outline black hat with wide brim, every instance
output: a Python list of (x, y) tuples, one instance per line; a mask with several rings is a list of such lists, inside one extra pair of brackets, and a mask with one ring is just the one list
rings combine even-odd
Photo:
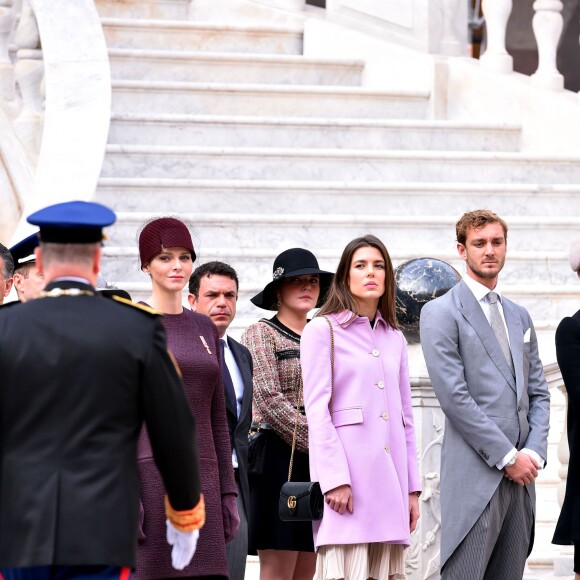
[(257, 307), (268, 310), (277, 311), (277, 289), (285, 278), (293, 277), (311, 274), (318, 274), (320, 278), (320, 294), (316, 307), (320, 307), (324, 301), (333, 278), (334, 274), (320, 269), (316, 257), (310, 251), (300, 248), (292, 248), (283, 252), (276, 257), (273, 267), (273, 280), (265, 286), (265, 288), (250, 300)]

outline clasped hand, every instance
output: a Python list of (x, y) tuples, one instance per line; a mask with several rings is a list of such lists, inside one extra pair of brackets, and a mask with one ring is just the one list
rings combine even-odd
[(504, 469), (506, 477), (521, 486), (531, 483), (538, 477), (538, 463), (529, 455), (527, 453), (519, 452), (517, 456), (516, 461), (513, 466), (506, 466)]

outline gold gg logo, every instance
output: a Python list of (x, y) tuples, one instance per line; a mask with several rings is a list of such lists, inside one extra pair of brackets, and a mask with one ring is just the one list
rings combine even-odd
[(289, 496), (287, 502), (288, 509), (289, 509), (292, 514), (295, 510), (297, 505), (296, 496)]

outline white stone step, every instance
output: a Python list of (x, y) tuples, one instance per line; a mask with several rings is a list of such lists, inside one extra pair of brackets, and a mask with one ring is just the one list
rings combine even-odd
[(100, 17), (133, 18), (160, 19), (169, 19), (173, 20), (182, 19), (187, 19), (189, 14), (190, 0), (96, 0), (95, 4)]
[(158, 212), (161, 200), (171, 200), (170, 204), (184, 212), (215, 212), (217, 200), (233, 213), (268, 213), (282, 209), (288, 214), (303, 213), (306, 207), (312, 214), (333, 212), (337, 214), (438, 215), (460, 216), (464, 211), (485, 205), (503, 216), (512, 215), (541, 216), (580, 215), (580, 185), (523, 184), (497, 183), (458, 183), (384, 182), (224, 180), (121, 178), (100, 178), (96, 196), (104, 203), (113, 206), (120, 211)]
[(339, 180), (373, 181), (377, 180), (394, 181), (463, 182), (550, 183), (580, 183), (580, 157), (534, 155), (515, 153), (403, 151), (384, 151), (344, 149), (234, 148), (167, 146), (108, 145), (102, 172), (102, 177), (134, 177), (208, 179)]
[(140, 80), (180, 82), (203, 82), (259, 84), (322, 85), (359, 86), (365, 62), (359, 60), (319, 59), (293, 55), (274, 55), (219, 53), (180, 51), (133, 49), (115, 49), (109, 49), (109, 56), (112, 78), (123, 80)]
[(123, 19), (119, 18), (101, 18), (107, 45), (112, 48), (132, 48), (154, 50), (174, 50), (220, 52), (280, 54), (302, 54), (303, 38), (303, 27), (294, 27), (250, 24), (246, 25), (203, 22)]
[[(201, 243), (200, 247), (263, 248), (284, 249), (295, 245), (312, 248), (336, 248), (339, 252), (354, 237), (370, 232), (380, 237), (392, 252), (410, 254), (409, 248), (418, 248), (436, 258), (441, 251), (447, 257), (456, 250), (455, 227), (457, 217), (441, 216), (373, 215), (335, 214), (285, 214), (283, 208), (278, 208), (279, 213), (262, 214), (246, 213), (221, 213), (217, 210), (228, 211), (217, 199), (215, 213), (202, 212), (186, 213), (176, 206), (167, 205), (181, 218), (189, 223)], [(565, 252), (580, 230), (580, 216), (565, 217), (515, 216), (503, 215), (510, 226), (508, 241), (510, 250), (534, 252)], [(110, 246), (130, 247), (135, 245), (135, 235), (140, 225), (151, 218), (172, 212), (160, 209), (155, 212), (117, 212), (117, 222), (108, 232)], [(580, 294), (580, 284), (573, 284), (574, 290)]]
[(384, 91), (345, 87), (231, 84), (223, 83), (194, 83), (131, 81), (113, 81), (112, 111), (116, 113), (130, 113), (165, 114), (169, 111), (174, 114), (246, 115), (273, 116), (365, 118), (407, 118), (419, 119), (427, 117), (429, 91)]
[(422, 121), (404, 120), (312, 118), (304, 119), (273, 117), (169, 115), (150, 115), (114, 114), (111, 119), (109, 143), (172, 145), (196, 145), (242, 147), (347, 148), (384, 149), (517, 151), (520, 138), (520, 128), (516, 126), (452, 121)]

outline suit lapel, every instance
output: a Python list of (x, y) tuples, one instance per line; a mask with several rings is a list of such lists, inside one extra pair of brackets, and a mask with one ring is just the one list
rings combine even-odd
[(251, 394), (252, 392), (252, 377), (250, 371), (250, 365), (245, 352), (241, 349), (236, 341), (228, 337), (228, 342), (237, 365), (241, 373), (244, 386), (244, 391), (242, 399), (242, 403), (240, 413), (240, 418), (245, 416), (252, 402)]
[(511, 302), (506, 299), (502, 299), (502, 305), (508, 331), (510, 346), (516, 377), (518, 400), (521, 396), (524, 384), (523, 367), (523, 329), (520, 317)]
[[(459, 309), (466, 320), (472, 327), (479, 337), (490, 358), (512, 388), (516, 391), (516, 383), (514, 377), (488, 321), (480, 305), (471, 291), (463, 281), (457, 287), (457, 293), (459, 300)], [(516, 361), (514, 357), (514, 365), (516, 365)]]

